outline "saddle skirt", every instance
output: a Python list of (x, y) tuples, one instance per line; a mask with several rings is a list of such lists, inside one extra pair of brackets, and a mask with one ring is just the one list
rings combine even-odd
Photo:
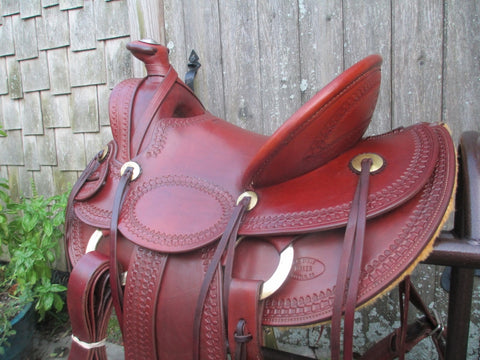
[[(129, 43), (131, 52), (147, 65), (146, 79), (129, 79), (115, 86), (109, 104), (113, 140), (96, 158), (71, 198), (66, 245), (70, 261), (75, 269), (87, 252), (93, 249), (108, 256), (114, 247), (117, 264), (126, 274), (126, 284), (120, 290), (124, 297), (121, 309), (124, 316), (123, 330), (126, 358), (192, 358), (192, 343), (199, 342), (201, 358), (224, 358), (228, 352), (235, 354), (233, 317), (245, 318), (256, 349), (264, 344), (261, 326), (300, 326), (330, 321), (337, 305), (335, 291), (344, 262), (346, 238), (354, 209), (365, 158), (371, 162), (368, 173), (368, 192), (365, 204), (365, 228), (362, 233), (363, 243), (347, 251), (361, 252), (355, 307), (368, 303), (394, 286), (429, 254), (436, 235), (447, 216), (455, 184), (455, 150), (447, 128), (441, 124), (422, 123), (362, 139), (372, 117), (379, 92), (381, 58), (376, 55), (369, 56), (344, 72), (299, 109), (271, 136), (260, 135), (235, 126), (210, 114), (169, 65), (166, 47), (144, 42)], [(250, 200), (251, 208), (239, 217), (233, 260), (223, 256), (205, 290), (205, 279), (217, 251), (242, 193)], [(277, 278), (272, 290), (264, 289), (271, 278)], [(122, 180), (126, 167), (132, 171), (131, 179)], [(112, 231), (118, 231), (118, 239), (111, 245)], [(259, 357), (258, 350), (249, 350), (248, 357)], [(205, 292), (200, 315), (198, 298)], [(259, 291), (246, 291), (253, 282)], [(232, 277), (222, 274), (230, 265)], [(124, 192), (118, 191), (125, 181), (129, 183)], [(243, 309), (251, 301), (255, 310)], [(192, 332), (198, 321), (200, 330)]]

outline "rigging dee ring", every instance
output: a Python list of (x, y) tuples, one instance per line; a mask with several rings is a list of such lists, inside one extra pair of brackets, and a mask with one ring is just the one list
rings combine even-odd
[[(279, 262), (277, 268), (269, 279), (263, 283), (260, 295), (260, 300), (263, 300), (274, 294), (283, 284), (287, 278), (293, 265), (294, 257), (294, 249), (292, 244), (290, 244), (281, 252)], [(91, 236), (88, 242), (85, 253), (95, 251), (97, 246), (103, 235), (102, 231), (97, 229)], [(127, 272), (122, 274), (122, 284), (126, 283)]]
[[(95, 251), (99, 243), (103, 236), (103, 234), (101, 230), (98, 229), (94, 231), (89, 240), (86, 247), (85, 254), (90, 252)], [(120, 278), (122, 286), (126, 286), (127, 274), (128, 276), (128, 271), (124, 271), (120, 276), (122, 278)]]

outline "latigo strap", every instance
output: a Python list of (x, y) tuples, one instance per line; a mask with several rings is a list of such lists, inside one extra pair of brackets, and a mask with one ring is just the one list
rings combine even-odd
[(70, 360), (100, 360), (107, 359), (105, 344), (105, 340), (107, 335), (107, 328), (112, 309), (112, 302), (111, 293), (109, 285), (109, 260), (107, 256), (96, 251), (92, 251), (85, 255), (76, 265), (70, 275), (67, 293), (67, 304), (70, 316), (72, 327), (72, 344), (69, 356)]

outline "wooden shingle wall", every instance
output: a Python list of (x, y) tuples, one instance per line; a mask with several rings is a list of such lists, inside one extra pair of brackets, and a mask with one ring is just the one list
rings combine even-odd
[(133, 72), (133, 62), (125, 46), (129, 39), (130, 30), (127, 1), (83, 0), (1, 0), (0, 7), (0, 121), (9, 136), (0, 139), (0, 176), (10, 179), (13, 195), (30, 195), (32, 178), (41, 194), (50, 195), (63, 191), (74, 182), (89, 160), (111, 138), (108, 117), (108, 97), (113, 86), (122, 80), (131, 77)]

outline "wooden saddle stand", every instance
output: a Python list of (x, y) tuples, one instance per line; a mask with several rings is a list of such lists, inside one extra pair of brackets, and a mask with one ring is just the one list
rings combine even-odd
[[(113, 88), (108, 109), (114, 139), (90, 163), (73, 188), (67, 209), (66, 248), (71, 267), (67, 299), (74, 337), (69, 359), (105, 359), (106, 328), (113, 306), (122, 329), (126, 359), (257, 359), (281, 356), (267, 347), (270, 328), (330, 323), (331, 359), (352, 359), (354, 311), (401, 284), (401, 327), (362, 356), (366, 359), (388, 359), (402, 356), (416, 343), (430, 334), (443, 354), (443, 327), (421, 302), (407, 276), (419, 262), (427, 258), (452, 205), (456, 181), (456, 152), (448, 130), (441, 124), (423, 123), (362, 139), (371, 119), (379, 93), (381, 57), (372, 54), (341, 74), (292, 115), (271, 137), (246, 131), (210, 114), (168, 63), (168, 49), (149, 40), (130, 42), (127, 48), (145, 64), (148, 75), (143, 79), (128, 79)], [(409, 301), (426, 314), (412, 325), (406, 324)]]

